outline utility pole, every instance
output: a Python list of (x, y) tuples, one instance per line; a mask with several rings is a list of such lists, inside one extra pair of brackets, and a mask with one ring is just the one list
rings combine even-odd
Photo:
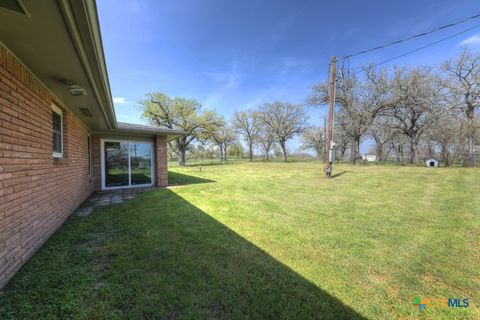
[(331, 176), (333, 169), (334, 154), (333, 131), (334, 106), (335, 104), (335, 90), (336, 56), (332, 56), (330, 64), (329, 81), (329, 114), (328, 125), (326, 149), (326, 162), (325, 169), (327, 176), (327, 178), (331, 178)]
[(323, 120), (324, 120), (324, 124), (323, 128), (324, 130), (323, 137), (325, 145), (325, 150), (324, 159), (325, 161), (323, 162), (327, 163), (328, 161), (328, 151), (327, 134), (327, 116), (325, 113)]

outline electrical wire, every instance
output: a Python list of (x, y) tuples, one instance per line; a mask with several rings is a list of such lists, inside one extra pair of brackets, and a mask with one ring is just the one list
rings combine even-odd
[(464, 19), (459, 21), (442, 26), (429, 31), (418, 34), (402, 39), (395, 41), (382, 45), (365, 50), (364, 50), (351, 54), (342, 57), (339, 59), (347, 59), (359, 55), (364, 54), (381, 49), (394, 45), (405, 42), (411, 40), (437, 32), (472, 20), (476, 19), (480, 17), (480, 13)]
[[(375, 64), (374, 63), (374, 68), (392, 61), (403, 57), (421, 50), (430, 47), (439, 43), (450, 39), (465, 33), (480, 27), (480, 24), (479, 24), (472, 27), (456, 33), (446, 37), (433, 42), (427, 44), (412, 50), (399, 55), (393, 57)], [(364, 70), (360, 70), (360, 71), (354, 73), (357, 74), (364, 72)]]

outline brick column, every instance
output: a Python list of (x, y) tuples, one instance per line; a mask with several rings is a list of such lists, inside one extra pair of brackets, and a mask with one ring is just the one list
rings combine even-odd
[(167, 152), (167, 140), (166, 136), (156, 136), (155, 141), (155, 176), (156, 186), (161, 187), (168, 187), (168, 175)]
[(92, 166), (93, 164), (92, 180), (94, 184), (94, 190), (96, 191), (100, 191), (101, 189), (101, 148), (100, 143), (101, 141), (100, 136), (96, 135), (92, 135), (91, 137), (92, 151), (92, 162), (93, 160)]

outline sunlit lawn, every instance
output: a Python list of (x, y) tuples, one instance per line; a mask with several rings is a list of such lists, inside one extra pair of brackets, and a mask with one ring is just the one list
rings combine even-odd
[[(446, 319), (480, 319), (480, 169), (336, 165), (332, 181), (323, 180), (320, 163), (259, 163), (215, 166), (171, 168), (170, 182), (180, 186), (146, 192), (120, 205), (98, 209), (88, 218), (72, 217), (22, 269), (0, 294), (0, 318), (48, 318), (219, 319), (347, 319), (354, 318), (389, 319), (405, 318)], [(469, 298), (469, 308), (449, 308), (428, 306), (421, 314), (413, 303), (415, 296), (423, 298)]]

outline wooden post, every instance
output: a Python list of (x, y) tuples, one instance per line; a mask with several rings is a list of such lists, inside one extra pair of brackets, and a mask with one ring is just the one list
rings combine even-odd
[(323, 137), (325, 144), (325, 151), (324, 158), (326, 164), (328, 161), (328, 153), (327, 132), (327, 117), (325, 113), (324, 120), (324, 125), (323, 130), (324, 128), (324, 133)]
[(333, 172), (333, 168), (332, 157), (331, 153), (333, 150), (333, 123), (335, 99), (335, 75), (336, 61), (336, 57), (332, 57), (330, 62), (329, 85), (329, 110), (328, 129), (327, 133), (326, 154), (326, 161), (330, 166)]

